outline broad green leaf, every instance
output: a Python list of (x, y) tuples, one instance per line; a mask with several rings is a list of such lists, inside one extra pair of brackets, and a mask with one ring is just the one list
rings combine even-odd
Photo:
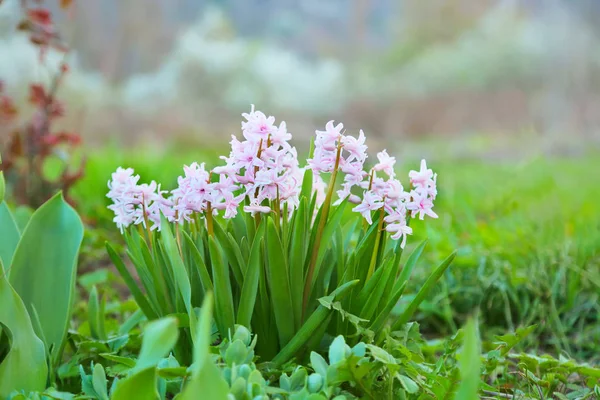
[(159, 399), (159, 395), (157, 387), (157, 376), (155, 367), (150, 367), (131, 376), (121, 380), (116, 383), (111, 395), (111, 400), (132, 400), (136, 399), (153, 400)]
[[(7, 270), (9, 269), (11, 264), (14, 253), (20, 238), (20, 233), (12, 214), (10, 210), (5, 202), (0, 202), (0, 260)], [(2, 273), (1, 268), (0, 273)]]
[(37, 333), (45, 342), (46, 349), (50, 354), (52, 364), (56, 365), (60, 361), (65, 342), (72, 309), (79, 249), (83, 238), (83, 224), (74, 209), (64, 201), (60, 192), (35, 211), (24, 231), (15, 252), (9, 274), (9, 281), (22, 299), (31, 315), (34, 308), (37, 312), (42, 331)]
[(20, 232), (23, 232), (25, 228), (32, 216), (35, 211), (28, 206), (17, 206), (13, 212), (13, 217), (17, 227)]
[(279, 343), (281, 347), (285, 346), (294, 335), (295, 329), (294, 307), (292, 302), (287, 261), (283, 247), (273, 220), (270, 217), (267, 222), (266, 234), (267, 262), (268, 281), (274, 315), (279, 339)]
[(481, 365), (479, 336), (477, 332), (477, 327), (474, 320), (470, 319), (465, 328), (464, 341), (460, 355), (459, 364), (461, 380), (455, 398), (457, 400), (475, 400), (479, 399), (478, 392), (480, 381)]
[(9, 336), (11, 346), (8, 353), (0, 364), (0, 398), (5, 398), (13, 390), (38, 391), (44, 390), (46, 383), (48, 371), (44, 344), (36, 335), (25, 306), (16, 292), (11, 286), (4, 275), (0, 273), (0, 326), (3, 332)]
[(135, 373), (145, 369), (151, 366), (157, 365), (160, 360), (166, 356), (173, 347), (177, 341), (179, 331), (177, 319), (173, 317), (167, 317), (153, 321), (147, 324), (143, 331), (142, 344), (137, 362), (132, 371)]
[(450, 265), (456, 256), (456, 251), (454, 251), (438, 266), (428, 278), (404, 312), (400, 316), (393, 326), (394, 330), (398, 328), (409, 321), (421, 303), (427, 296), (439, 279)]
[(214, 363), (210, 355), (212, 302), (212, 294), (207, 294), (200, 312), (200, 316), (198, 320), (197, 335), (194, 348), (194, 364), (190, 367), (192, 371), (192, 375), (181, 393), (174, 399), (181, 400), (194, 400), (198, 399), (201, 393), (202, 398), (218, 400), (228, 400), (229, 387), (227, 383), (224, 379), (221, 372)]
[(151, 400), (160, 398), (157, 388), (157, 374), (156, 367), (161, 360), (168, 354), (176, 343), (178, 338), (178, 326), (176, 318), (172, 317), (168, 317), (153, 321), (147, 324), (143, 333), (141, 350), (137, 361), (129, 376), (123, 379), (118, 381), (110, 399), (117, 400), (146, 399)]
[(214, 281), (216, 313), (215, 319), (222, 338), (227, 338), (230, 331), (233, 332), (234, 328), (235, 315), (229, 270), (228, 266), (224, 263), (222, 254), (220, 248), (215, 240), (209, 236), (209, 251), (211, 260), (213, 281)]

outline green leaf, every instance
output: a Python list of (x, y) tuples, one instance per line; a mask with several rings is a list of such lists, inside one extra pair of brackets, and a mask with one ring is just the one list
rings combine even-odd
[(301, 200), (302, 199), (311, 199), (312, 195), (313, 177), (313, 171), (309, 168), (308, 167), (305, 171), (303, 178), (300, 195)]
[(70, 323), (75, 286), (79, 250), (83, 237), (83, 224), (74, 209), (65, 202), (60, 192), (35, 211), (24, 231), (14, 254), (9, 276), (10, 282), (22, 299), (31, 316), (34, 307), (38, 315), (42, 331), (37, 333), (45, 342), (46, 349), (50, 354), (52, 365), (56, 366), (60, 361)]
[(170, 222), (161, 214), (161, 239), (166, 255), (171, 266), (176, 286), (183, 301), (190, 320), (190, 329), (193, 338), (196, 322), (196, 316), (191, 301), (191, 286), (187, 270), (180, 255), (178, 247), (170, 227)]
[(8, 282), (4, 274), (0, 274), (0, 326), (3, 332), (9, 336), (10, 348), (7, 354), (0, 364), (0, 398), (5, 398), (12, 390), (39, 391), (44, 390), (46, 383), (48, 371), (44, 344), (36, 335), (25, 306), (22, 300)]
[(214, 231), (217, 242), (225, 255), (228, 262), (231, 267), (236, 284), (241, 287), (243, 283), (243, 278), (242, 269), (243, 261), (239, 247), (231, 237), (226, 233), (218, 222), (219, 221), (214, 221)]
[(150, 400), (159, 398), (157, 387), (157, 376), (156, 367), (161, 360), (169, 353), (177, 341), (179, 332), (176, 318), (172, 317), (168, 317), (153, 321), (147, 324), (144, 330), (142, 340), (142, 344), (139, 356), (134, 368), (131, 370), (131, 374), (117, 383), (110, 399), (114, 400), (146, 399)]
[(400, 316), (393, 326), (394, 331), (404, 324), (407, 323), (416, 311), (421, 302), (427, 297), (430, 291), (435, 285), (439, 279), (450, 265), (456, 256), (456, 251), (454, 251), (440, 264), (428, 278), (407, 308)]
[(400, 382), (402, 386), (408, 393), (413, 394), (417, 393), (419, 391), (419, 387), (413, 380), (408, 377), (404, 375), (398, 374), (394, 375)]
[(212, 273), (214, 282), (215, 294), (216, 315), (215, 317), (220, 334), (222, 338), (227, 338), (230, 331), (234, 332), (234, 325), (235, 317), (233, 299), (228, 266), (224, 263), (221, 251), (213, 237), (209, 237), (209, 250), (212, 267)]
[(267, 222), (266, 238), (268, 269), (267, 267), (269, 289), (270, 291), (273, 310), (279, 339), (279, 343), (281, 347), (285, 346), (295, 334), (295, 327), (294, 308), (292, 303), (287, 261), (283, 247), (273, 220), (270, 217)]
[(261, 236), (259, 236), (263, 229), (259, 229), (259, 233), (255, 238), (253, 243), (241, 293), (237, 317), (237, 323), (251, 329), (251, 322), (257, 295), (260, 274), (260, 270), (264, 264), (262, 258), (262, 252), (264, 240)]
[(227, 382), (224, 380), (221, 372), (214, 363), (210, 355), (210, 341), (212, 306), (212, 295), (207, 293), (198, 320), (197, 335), (194, 348), (194, 364), (190, 367), (192, 371), (192, 375), (181, 393), (175, 398), (178, 400), (195, 400), (199, 398), (200, 393), (202, 398), (218, 400), (228, 400), (229, 388)]
[(95, 364), (93, 371), (93, 375), (92, 384), (94, 390), (97, 395), (99, 400), (109, 400), (107, 389), (107, 385), (108, 383), (104, 369), (101, 364)]
[(157, 365), (160, 360), (166, 356), (173, 347), (177, 341), (179, 331), (177, 319), (173, 317), (167, 317), (153, 321), (147, 324), (143, 331), (142, 344), (139, 356), (135, 366), (133, 372), (141, 371), (151, 366)]
[(308, 214), (308, 201), (306, 197), (302, 197), (299, 206), (294, 215), (292, 230), (291, 246), (289, 256), (290, 278), (290, 286), (295, 322), (295, 326), (299, 327), (301, 323), (302, 313), (302, 301), (304, 282), (304, 268), (310, 229), (310, 220)]
[(136, 302), (148, 320), (158, 319), (158, 315), (152, 307), (138, 286), (135, 280), (119, 256), (107, 241), (105, 245), (109, 256), (122, 278), (124, 279), (125, 283), (131, 292)]
[(99, 300), (97, 290), (95, 284), (91, 291), (89, 296), (88, 307), (88, 318), (90, 329), (91, 336), (95, 339), (105, 340), (107, 339), (105, 331), (104, 321), (104, 317), (105, 299)]
[(118, 381), (115, 385), (111, 396), (111, 400), (131, 400), (135, 399), (154, 400), (159, 399), (159, 395), (157, 387), (157, 383), (156, 368), (151, 367), (144, 370), (124, 379)]
[[(279, 366), (291, 359), (300, 350), (304, 347), (313, 336), (315, 331), (331, 316), (334, 311), (333, 307), (326, 307), (321, 303), (314, 312), (310, 316), (285, 347), (273, 358), (272, 363), (277, 366)], [(346, 283), (335, 290), (328, 296), (326, 296), (326, 300), (330, 304), (336, 299), (343, 297), (351, 288), (359, 282), (357, 279)]]
[(478, 392), (480, 381), (481, 366), (480, 349), (480, 343), (476, 324), (474, 320), (470, 319), (467, 323), (465, 330), (463, 346), (460, 355), (459, 364), (461, 380), (455, 398), (457, 400), (475, 400), (479, 399)]
[(194, 262), (195, 267), (197, 268), (201, 283), (204, 293), (213, 292), (213, 284), (209, 273), (205, 263), (202, 257), (198, 248), (192, 239), (187, 232), (183, 231), (184, 240), (189, 248), (191, 252), (192, 258)]
[[(12, 214), (10, 210), (5, 202), (0, 202), (0, 260), (7, 269), (10, 267), (14, 253), (20, 239), (20, 233)], [(0, 273), (4, 273), (2, 269), (0, 269)]]
[[(406, 263), (402, 269), (399, 276), (398, 280), (396, 282), (395, 287), (399, 287), (403, 285), (410, 277), (414, 268), (424, 249), (428, 241), (424, 240), (416, 247), (410, 255)], [(397, 260), (398, 262), (401, 260)]]

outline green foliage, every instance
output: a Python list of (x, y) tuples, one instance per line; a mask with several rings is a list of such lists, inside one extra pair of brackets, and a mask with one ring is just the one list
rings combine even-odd
[[(14, 389), (27, 390), (43, 390), (47, 381), (55, 382), (55, 369), (61, 361), (61, 355), (67, 339), (67, 331), (71, 318), (78, 252), (83, 233), (83, 226), (76, 212), (58, 194), (33, 213), (21, 235), (5, 202), (0, 204), (1, 216), (0, 237), (7, 239), (3, 244), (0, 265), (5, 260), (9, 262), (0, 271), (2, 303), (2, 313), (0, 317), (0, 325), (4, 328), (0, 333), (0, 395), (5, 395)], [(2, 357), (2, 349), (7, 353)]]
[(83, 236), (83, 224), (74, 209), (65, 202), (60, 194), (53, 197), (36, 211), (23, 232), (13, 257), (9, 273), (9, 280), (25, 304), (36, 328), (36, 333), (43, 340), (50, 359), (52, 369), (60, 361), (70, 320), (75, 286), (78, 253)]
[(464, 341), (460, 355), (459, 365), (461, 381), (456, 394), (456, 399), (475, 400), (479, 399), (478, 391), (480, 380), (480, 374), (481, 364), (480, 355), (481, 351), (480, 348), (479, 337), (475, 320), (470, 319), (465, 329)]
[(8, 353), (0, 362), (0, 398), (4, 398), (14, 390), (43, 391), (45, 387), (48, 374), (48, 368), (46, 362), (46, 352), (43, 342), (36, 336), (30, 319), (23, 301), (12, 287), (4, 274), (0, 274), (0, 324), (1, 332), (8, 337), (9, 346)]

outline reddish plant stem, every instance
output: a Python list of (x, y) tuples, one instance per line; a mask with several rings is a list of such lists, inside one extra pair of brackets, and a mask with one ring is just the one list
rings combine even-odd
[(327, 220), (333, 194), (339, 166), (340, 162), (342, 146), (339, 142), (337, 151), (335, 165), (330, 180), (326, 197), (322, 207), (323, 209), (317, 230), (314, 244), (308, 269), (304, 287), (303, 296), (302, 319), (303, 321), (306, 315), (306, 310), (311, 292), (313, 278), (323, 233), (325, 225)]

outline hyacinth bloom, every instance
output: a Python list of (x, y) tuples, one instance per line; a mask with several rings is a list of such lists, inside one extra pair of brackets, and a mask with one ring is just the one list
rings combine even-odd
[[(252, 107), (251, 112), (242, 114), (244, 120), (241, 125), (242, 140), (232, 135), (230, 155), (221, 157), (224, 163), (209, 171), (204, 164), (193, 163), (183, 168), (183, 176), (178, 177), (178, 187), (169, 192), (160, 189), (160, 185), (153, 181), (149, 184), (139, 184), (140, 177), (130, 168), (119, 167), (108, 184), (109, 191), (107, 195), (113, 202), (109, 207), (115, 214), (114, 221), (121, 231), (131, 225), (141, 225), (148, 228), (147, 223), (152, 222), (151, 230), (160, 229), (161, 214), (170, 222), (180, 224), (197, 221), (197, 217), (209, 219), (221, 213), (224, 219), (234, 218), (239, 212), (248, 213), (257, 218), (262, 214), (274, 213), (281, 218), (289, 218), (299, 203), (300, 190), (305, 172), (309, 170), (313, 173), (312, 187), (317, 207), (322, 207), (324, 216), (318, 223), (324, 224), (330, 206), (347, 202), (355, 204), (353, 211), (360, 213), (368, 224), (373, 224), (373, 216), (379, 213), (378, 222), (381, 232), (386, 232), (403, 247), (412, 230), (408, 225), (409, 218), (438, 217), (433, 208), (437, 192), (437, 177), (422, 159), (419, 171), (409, 171), (410, 190), (406, 191), (393, 170), (397, 160), (384, 150), (377, 154), (377, 160), (370, 169), (366, 169), (367, 155), (366, 137), (362, 129), (356, 137), (346, 134), (343, 124), (329, 121), (323, 131), (316, 130), (315, 145), (312, 157), (301, 168), (296, 149), (290, 144), (291, 136), (284, 121), (276, 126), (274, 117), (266, 115)], [(282, 215), (285, 208), (289, 215)], [(334, 192), (339, 197), (332, 199)]]

